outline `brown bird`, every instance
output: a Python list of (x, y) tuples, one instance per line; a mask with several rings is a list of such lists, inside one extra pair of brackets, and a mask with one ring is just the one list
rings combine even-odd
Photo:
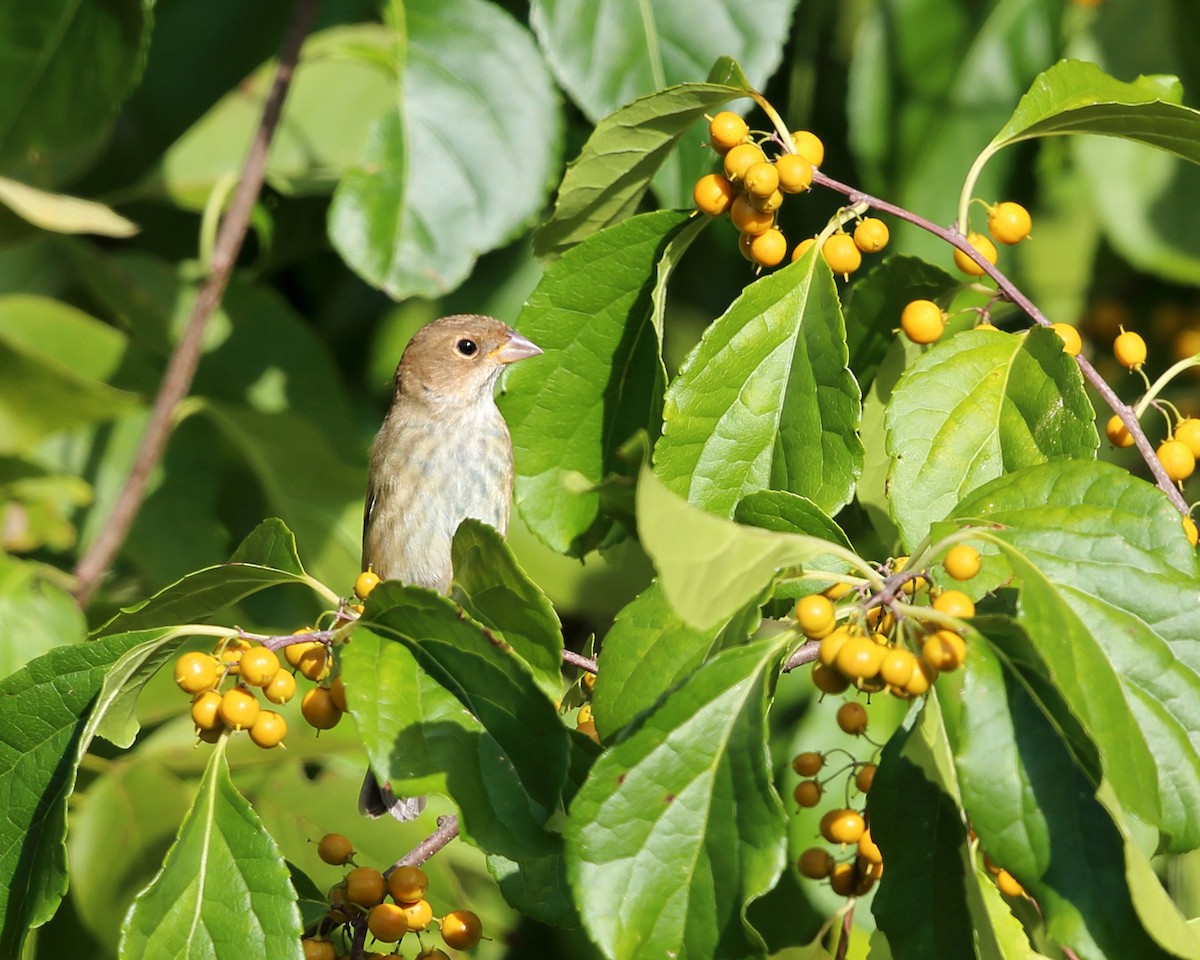
[[(512, 446), (508, 428), (494, 401), (494, 388), (505, 365), (542, 353), (539, 347), (496, 318), (478, 315), (453, 315), (436, 320), (417, 331), (405, 349), (396, 372), (392, 405), (372, 446), (364, 517), (362, 570), (373, 570), (379, 577), (448, 593), (452, 581), (451, 541), (460, 523), (468, 517), (486, 522), (504, 535), (507, 531), (513, 480)], [(416, 816), (424, 805), (421, 798), (396, 798), (380, 787), (369, 770), (359, 798), (359, 811), (374, 817), (387, 812), (404, 821)]]

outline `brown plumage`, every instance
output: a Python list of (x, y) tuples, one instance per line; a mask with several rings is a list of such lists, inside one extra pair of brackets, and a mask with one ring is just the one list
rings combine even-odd
[[(500, 320), (480, 315), (456, 315), (439, 319), (418, 330), (406, 347), (397, 370), (392, 405), (372, 446), (364, 518), (362, 568), (373, 570), (378, 576), (447, 593), (452, 580), (451, 541), (458, 526), (466, 517), (481, 520), (506, 534), (513, 482), (512, 448), (508, 429), (494, 401), (494, 388), (505, 365), (543, 352)], [(360, 799), (360, 811), (376, 816), (388, 810), (400, 819), (409, 819), (420, 812), (420, 801), (384, 797), (369, 772)]]

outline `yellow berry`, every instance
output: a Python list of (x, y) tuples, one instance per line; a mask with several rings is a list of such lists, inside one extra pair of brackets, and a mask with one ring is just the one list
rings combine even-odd
[(839, 649), (835, 663), (838, 670), (853, 680), (868, 679), (876, 676), (886, 654), (886, 648), (882, 647), (868, 636), (851, 636)]
[(302, 652), (296, 665), (298, 672), (309, 680), (318, 681), (325, 679), (331, 673), (332, 660), (328, 648), (322, 643), (318, 642)]
[(871, 836), (870, 829), (868, 828), (863, 831), (857, 842), (858, 850), (858, 855), (871, 864), (878, 864), (883, 862), (883, 858), (878, 846)]
[(967, 544), (961, 543), (952, 547), (947, 553), (943, 561), (944, 568), (949, 576), (956, 580), (963, 581), (970, 580), (980, 572), (982, 562), (980, 554), (975, 548)]
[(1115, 414), (1106, 422), (1106, 434), (1110, 442), (1116, 447), (1125, 448), (1132, 446), (1135, 442), (1133, 437), (1119, 416)]
[(740, 181), (748, 169), (754, 164), (765, 161), (764, 153), (758, 146), (748, 143), (743, 143), (735, 146), (726, 153), (724, 161), (724, 174), (730, 181)]
[(849, 679), (839, 672), (835, 667), (826, 665), (822, 663), (815, 663), (812, 672), (812, 679), (815, 687), (823, 693), (838, 694), (846, 690), (849, 685)]
[(1023, 895), (1025, 891), (1023, 887), (1007, 870), (1001, 869), (996, 875), (996, 883), (1002, 894), (1009, 897), (1015, 897)]
[(812, 167), (820, 167), (824, 159), (824, 146), (819, 137), (809, 131), (800, 130), (792, 133), (792, 139), (796, 154), (808, 161)]
[(805, 635), (813, 639), (820, 639), (832, 632), (836, 623), (834, 605), (829, 599), (819, 593), (800, 598), (795, 609), (795, 616), (798, 626)]
[(576, 725), (586, 723), (593, 720), (593, 713), (591, 703), (581, 706), (576, 717)]
[(1194, 548), (1200, 540), (1200, 533), (1195, 522), (1190, 515), (1182, 517), (1182, 523), (1187, 539)]
[(938, 630), (927, 639), (922, 646), (922, 659), (931, 667), (941, 671), (952, 671), (961, 666), (965, 659), (966, 651), (965, 641), (956, 633), (946, 630)]
[[(297, 667), (303, 654), (315, 648), (324, 646), (318, 641), (303, 641), (289, 644), (283, 647), (284, 656), (289, 665), (293, 667)], [(296, 634), (305, 634), (311, 632), (306, 629), (304, 630), (296, 631)]]
[(865, 830), (865, 822), (860, 814), (850, 809), (831, 811), (832, 816), (827, 815), (821, 822), (821, 833), (828, 842), (839, 844), (856, 844)]
[(763, 160), (750, 165), (743, 174), (742, 184), (747, 193), (754, 197), (765, 198), (769, 197), (779, 189), (780, 181), (775, 165), (767, 160)]
[(263, 749), (269, 749), (279, 745), (285, 737), (287, 732), (286, 720), (278, 713), (268, 710), (260, 710), (249, 730), (249, 736), (252, 742)]
[(428, 878), (426, 874), (421, 868), (413, 866), (400, 866), (391, 871), (387, 879), (388, 890), (392, 897), (399, 903), (408, 904), (415, 903), (423, 899), (428, 888)]
[(929, 665), (923, 660), (918, 660), (918, 668), (913, 673), (903, 690), (910, 696), (920, 696), (926, 693), (937, 677), (937, 670)]
[(344, 882), (346, 899), (352, 903), (366, 908), (381, 903), (384, 899), (386, 891), (386, 885), (382, 874), (376, 869), (369, 867), (359, 867), (352, 870), (347, 874)]
[(1131, 370), (1137, 370), (1143, 365), (1147, 356), (1147, 348), (1144, 339), (1136, 333), (1131, 331), (1122, 331), (1115, 340), (1113, 349), (1115, 357), (1119, 363)]
[(379, 903), (372, 907), (368, 913), (367, 924), (371, 933), (377, 940), (387, 943), (393, 943), (398, 941), (408, 932), (408, 925), (407, 916), (404, 908), (392, 903)]
[(911, 342), (923, 345), (932, 343), (939, 339), (945, 328), (945, 314), (935, 302), (927, 299), (918, 299), (908, 303), (903, 310), (901, 316), (901, 329)]
[(739, 195), (733, 203), (730, 209), (730, 218), (735, 227), (742, 233), (757, 236), (764, 233), (773, 226), (775, 218), (774, 212), (766, 212), (755, 209), (745, 195)]
[(965, 593), (957, 590), (944, 590), (932, 603), (932, 608), (948, 615), (964, 619), (974, 616), (975, 610), (975, 605)]
[(1030, 214), (1022, 205), (1008, 200), (990, 207), (988, 211), (988, 229), (992, 237), (998, 242), (1009, 245), (1018, 243), (1028, 237), (1032, 226)]
[(775, 266), (783, 260), (786, 254), (787, 243), (782, 231), (772, 227), (754, 238), (750, 244), (751, 258), (757, 263), (763, 266), (770, 267)]
[(856, 271), (861, 265), (862, 259), (861, 254), (852, 237), (844, 233), (831, 235), (823, 244), (822, 252), (831, 270), (836, 274), (848, 275)]
[(853, 239), (856, 245), (862, 252), (871, 253), (876, 253), (882, 250), (887, 244), (890, 236), (888, 228), (883, 221), (872, 217), (867, 217), (860, 221), (854, 229)]
[(590, 695), (594, 689), (596, 680), (596, 674), (591, 672), (584, 672), (580, 682), (583, 689), (585, 689)]
[(693, 190), (693, 197), (696, 208), (702, 213), (711, 216), (718, 216), (727, 212), (738, 194), (736, 187), (724, 176), (715, 173), (702, 176), (696, 183)]
[(811, 237), (799, 242), (794, 249), (791, 258), (792, 263), (799, 260), (805, 253), (815, 245), (816, 239)]
[(782, 206), (783, 200), (783, 193), (777, 189), (772, 193), (765, 197), (759, 197), (754, 195), (750, 195), (750, 202), (753, 207), (761, 212), (773, 212), (777, 210)]
[(337, 960), (338, 955), (335, 947), (330, 941), (313, 938), (307, 938), (302, 941), (304, 960)]
[(916, 658), (908, 649), (894, 649), (887, 653), (880, 666), (879, 675), (886, 684), (898, 687), (905, 687), (917, 667)]
[(1196, 458), (1189, 447), (1179, 440), (1171, 439), (1163, 442), (1157, 449), (1157, 456), (1169, 478), (1175, 481), (1184, 481), (1194, 472), (1196, 464)]
[(793, 795), (796, 802), (800, 807), (810, 808), (819, 804), (822, 794), (821, 784), (814, 780), (801, 780), (794, 789)]
[(354, 854), (352, 844), (348, 838), (341, 834), (335, 833), (328, 833), (318, 842), (317, 851), (321, 860), (327, 864), (337, 866), (343, 865), (350, 861)]
[(222, 668), (221, 662), (211, 655), (197, 652), (188, 652), (179, 657), (175, 665), (174, 678), (177, 685), (186, 693), (193, 695), (212, 690), (220, 679)]
[(599, 743), (600, 739), (596, 725), (593, 719), (577, 724), (576, 729), (578, 732), (590, 738), (595, 742)]
[(239, 663), (240, 674), (242, 681), (253, 686), (268, 687), (280, 670), (280, 663), (276, 654), (267, 647), (258, 646), (244, 652)]
[(804, 157), (797, 154), (782, 154), (775, 161), (780, 190), (785, 193), (794, 194), (803, 192), (809, 189), (813, 176), (812, 164)]
[(250, 643), (242, 638), (231, 637), (217, 643), (212, 652), (221, 662), (223, 666), (227, 668), (229, 673), (234, 674), (238, 673), (238, 665), (244, 651), (250, 648)]
[(336, 707), (342, 712), (346, 712), (348, 708), (346, 699), (344, 683), (340, 674), (332, 682), (329, 688), (331, 697)]
[[(995, 264), (998, 259), (998, 254), (994, 244), (987, 236), (973, 231), (966, 238), (967, 244), (974, 248), (979, 255), (990, 264)], [(959, 270), (969, 276), (982, 276), (985, 270), (961, 250), (956, 248), (954, 254), (954, 261)]]
[(482, 936), (482, 925), (478, 916), (471, 911), (463, 910), (456, 910), (449, 913), (441, 920), (441, 934), (447, 945), (453, 949), (462, 950), (469, 950), (477, 944)]
[(1200, 419), (1187, 418), (1180, 421), (1173, 432), (1173, 439), (1183, 443), (1191, 450), (1194, 456), (1200, 458)]
[(354, 586), (354, 592), (358, 598), (365, 600), (374, 589), (380, 582), (380, 578), (371, 569), (360, 573), (356, 579)]
[(407, 918), (408, 929), (418, 932), (424, 931), (429, 925), (433, 917), (431, 905), (423, 898), (414, 903), (402, 905)]
[(852, 635), (845, 625), (838, 627), (821, 639), (818, 652), (818, 658), (823, 665), (833, 666), (843, 645), (850, 640)]
[(246, 729), (252, 726), (258, 717), (260, 708), (257, 698), (249, 691), (241, 687), (234, 687), (227, 691), (222, 698), (219, 710), (222, 721), (228, 726), (236, 730)]
[(831, 871), (829, 877), (831, 889), (840, 896), (850, 897), (854, 894), (857, 883), (857, 879), (853, 864), (847, 863), (836, 863)]
[(306, 721), (312, 726), (319, 730), (331, 729), (339, 723), (343, 713), (337, 707), (328, 689), (323, 687), (314, 687), (305, 694), (301, 703), (301, 712)]
[(1082, 349), (1082, 340), (1078, 331), (1073, 325), (1063, 322), (1052, 323), (1050, 328), (1057, 334), (1064, 344), (1064, 352), (1071, 356), (1078, 356)]
[(877, 765), (873, 763), (867, 763), (859, 768), (855, 776), (855, 782), (856, 786), (862, 793), (868, 793), (873, 783), (873, 779), (877, 769)]
[(739, 115), (731, 111), (722, 111), (714, 116), (710, 121), (709, 134), (711, 144), (718, 153), (725, 153), (746, 139), (749, 131), (746, 121)]
[(297, 687), (294, 675), (281, 669), (275, 676), (271, 682), (264, 690), (264, 697), (269, 701), (275, 704), (284, 704), (290, 701), (295, 694)]
[(191, 710), (191, 717), (195, 726), (201, 731), (220, 730), (223, 725), (219, 713), (220, 708), (223, 698), (219, 692), (211, 690), (200, 694), (193, 699)]

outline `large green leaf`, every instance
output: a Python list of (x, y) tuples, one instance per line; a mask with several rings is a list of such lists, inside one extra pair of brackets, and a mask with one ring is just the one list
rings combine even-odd
[(289, 960), (302, 958), (300, 914), (287, 868), (279, 851), (249, 803), (238, 793), (230, 777), (223, 740), (215, 748), (197, 795), (155, 880), (137, 899), (123, 926), (120, 957), (141, 960), (222, 960), (245, 956), (247, 952)]
[(51, 650), (0, 682), (0, 806), (6, 811), (0, 829), (0, 955), (19, 957), (21, 944), (31, 927), (45, 923), (54, 913), (67, 888), (65, 839), (67, 799), (74, 788), (76, 767), (92, 736), (88, 718), (109, 666), (131, 648), (159, 636), (161, 631), (144, 631)]
[[(599, 5), (582, 0), (538, 0), (532, 5), (530, 19), (557, 79), (594, 123), (636, 98), (685, 81), (702, 81), (717, 58), (730, 57), (739, 63), (754, 86), (763, 87), (780, 62), (796, 0), (760, 0), (751, 10), (736, 0), (707, 0), (700, 4), (681, 5), (670, 0), (617, 0)], [(699, 146), (705, 135), (700, 130), (687, 142), (691, 149), (670, 162), (657, 180), (657, 192), (666, 206), (684, 205), (692, 183), (708, 162), (709, 154)]]
[(1004, 542), (1003, 555), (988, 558), (977, 589), (1011, 578), (1019, 586), (1018, 617), (1044, 662), (1046, 672), (1099, 750), (1105, 777), (1124, 807), (1160, 829), (1171, 849), (1186, 850), (1200, 844), (1200, 816), (1193, 800), (1200, 792), (1200, 663), (1193, 649), (1200, 614), (1189, 600), (1197, 590), (1196, 562), (1174, 509), (1157, 489), (1117, 467), (1104, 463), (1070, 462), (1032, 468), (989, 484), (957, 508), (956, 517), (999, 527), (994, 535)]
[(928, 532), (930, 524), (945, 517), (965, 495), (997, 476), (1056, 457), (1091, 457), (1098, 446), (1092, 411), (1075, 361), (1063, 352), (1061, 340), (1052, 332), (1039, 327), (1020, 337), (992, 331), (965, 331), (938, 343), (905, 371), (892, 394), (886, 413), (887, 449), (892, 461), (889, 477), (891, 512), (908, 547), (914, 547)]
[(552, 82), (533, 38), (504, 9), (481, 0), (413, 0), (404, 4), (407, 51), (395, 55), (404, 58), (401, 101), (374, 125), (360, 163), (345, 175), (335, 194), (329, 221), (331, 240), (348, 264), (367, 281), (397, 298), (412, 295), (435, 296), (456, 288), (469, 273), (477, 257), (507, 241), (542, 209), (559, 155), (561, 116)]
[(600, 492), (594, 489), (609, 473), (623, 472), (616, 456), (618, 448), (639, 429), (657, 429), (656, 409), (661, 397), (661, 355), (653, 322), (659, 266), (687, 221), (686, 212), (661, 211), (638, 216), (597, 233), (571, 250), (549, 269), (518, 318), (518, 328), (544, 349), (545, 355), (510, 370), (501, 404), (513, 436), (516, 498), (527, 525), (557, 551), (581, 557), (605, 539), (613, 523), (602, 511)]
[(1082, 61), (1062, 61), (1039, 75), (1022, 98), (1013, 114), (996, 135), (985, 152), (989, 154), (1011, 144), (1035, 137), (1081, 133), (1102, 134), (1140, 142), (1165, 150), (1194, 163), (1200, 163), (1200, 111), (1180, 105), (1182, 92), (1176, 77), (1140, 77), (1132, 82), (1122, 82), (1103, 72), (1096, 64)]
[[(784, 533), (808, 535), (821, 538), (850, 550), (851, 545), (844, 531), (812, 501), (798, 495), (776, 490), (765, 490), (752, 493), (739, 502), (734, 518), (738, 523)], [(793, 599), (814, 592), (825, 590), (829, 581), (803, 580), (777, 582), (772, 597)], [(831, 555), (809, 561), (816, 570), (847, 574), (851, 569), (844, 558)]]
[(562, 628), (552, 604), (522, 568), (501, 535), (489, 525), (468, 519), (460, 525), (453, 539), (454, 597), (475, 620), (487, 627), (523, 661), (544, 692), (556, 700), (562, 692)]
[(778, 637), (726, 650), (695, 672), (654, 710), (635, 732), (600, 756), (572, 805), (566, 833), (569, 875), (589, 935), (610, 959), (670, 955), (681, 958), (753, 957), (765, 954), (761, 939), (743, 920), (746, 904), (772, 888), (784, 864), (786, 816), (773, 784), (764, 744), (773, 668), (783, 654), (785, 642)]
[[(267, 159), (266, 178), (273, 187), (287, 193), (330, 192), (345, 170), (358, 160), (369, 125), (395, 106), (397, 73), (390, 52), (393, 39), (389, 31), (380, 25), (359, 24), (321, 30), (306, 40)], [(238, 174), (261, 118), (263, 105), (278, 66), (274, 60), (266, 63), (228, 93), (170, 147), (132, 190), (133, 196), (163, 196), (185, 208), (202, 209), (217, 182)]]
[(1082, 957), (1200, 957), (1200, 940), (1175, 910), (1138, 849), (1123, 832), (1050, 723), (1015, 676), (1004, 668), (987, 644), (970, 645), (963, 681), (962, 710), (955, 743), (955, 758), (964, 805), (982, 846), (995, 862), (1011, 872), (1035, 898), (1050, 936)]
[(746, 89), (727, 83), (686, 83), (651, 94), (618, 109), (598, 123), (577, 158), (570, 163), (559, 187), (552, 214), (534, 235), (535, 250), (543, 257), (558, 255), (602, 229), (626, 218), (635, 212), (651, 180), (685, 132), (703, 115), (733, 98), (746, 95)]
[[(768, 530), (734, 523), (694, 506), (671, 492), (648, 468), (643, 468), (638, 481), (636, 508), (640, 541), (657, 568), (664, 597), (683, 623), (703, 631), (727, 620), (765, 590), (780, 569), (818, 563), (840, 550), (837, 545), (819, 537)], [(837, 561), (843, 564), (852, 554), (843, 550)]]
[(743, 642), (758, 626), (760, 616), (757, 602), (735, 614), (731, 621), (700, 630), (688, 625), (668, 604), (658, 583), (654, 582), (618, 613), (600, 648), (599, 665), (593, 700), (595, 721), (602, 738), (607, 739), (631, 722), (677, 683), (686, 678), (716, 650)]
[(663, 435), (654, 449), (655, 471), (670, 489), (719, 516), (731, 517), (739, 500), (756, 490), (779, 489), (806, 496), (830, 514), (848, 502), (862, 463), (863, 449), (857, 434), (861, 413), (861, 397), (853, 375), (848, 369), (844, 327), (834, 281), (823, 259), (811, 252), (795, 264), (753, 282), (723, 315), (707, 328), (701, 341), (688, 356), (665, 396)]
[[(434, 791), (450, 796), (460, 808), (464, 834), (484, 851), (520, 865), (523, 882), (510, 880), (504, 887), (506, 896), (521, 897), (514, 905), (549, 922), (570, 922), (569, 908), (554, 890), (562, 839), (544, 828), (559, 806), (568, 768), (568, 733), (549, 698), (538, 689), (525, 666), (451, 601), (430, 591), (385, 582), (373, 591), (360, 626), (341, 657), (348, 702), (376, 774), (402, 796)], [(548, 885), (544, 890), (534, 880), (538, 876)]]
[(7, 91), (0, 105), (0, 170), (36, 186), (53, 186), (79, 172), (102, 143), (120, 105), (141, 75), (150, 29), (150, 4), (138, 0), (114, 0), (102, 4), (80, 3), (69, 0), (50, 0), (33, 4), (4, 5), (0, 12), (0, 89)]
[[(1012, 106), (1046, 64), (1055, 58), (1061, 35), (1063, 0), (991, 0), (966, 4), (956, 0), (885, 0), (872, 6), (855, 34), (847, 100), (849, 139), (866, 189), (938, 223), (949, 223), (956, 217), (956, 189), (972, 162), (1012, 112)], [(893, 222), (892, 249), (950, 266), (952, 253), (942, 240), (906, 223)], [(1001, 190), (1009, 168), (1009, 157), (989, 165), (974, 195), (992, 199)]]

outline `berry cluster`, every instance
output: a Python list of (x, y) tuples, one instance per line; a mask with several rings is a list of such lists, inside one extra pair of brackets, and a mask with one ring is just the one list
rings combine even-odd
[[(745, 257), (762, 267), (775, 267), (786, 258), (788, 243), (776, 221), (785, 195), (806, 192), (812, 184), (813, 170), (824, 161), (824, 146), (816, 135), (808, 131), (792, 132), (790, 150), (785, 146), (771, 159), (764, 148), (779, 141), (774, 136), (764, 135), (756, 142), (744, 118), (725, 110), (710, 119), (710, 145), (723, 159), (721, 171), (703, 175), (694, 186), (693, 198), (698, 211), (712, 217), (727, 215), (740, 233), (739, 248)], [(833, 272), (845, 275), (854, 272), (861, 264), (861, 253), (881, 251), (889, 240), (889, 230), (881, 220), (868, 217), (860, 220), (851, 236), (840, 229), (826, 240), (821, 249)], [(796, 260), (816, 241), (812, 237), (795, 246), (791, 259)]]
[[(408, 933), (415, 934), (418, 942), (417, 960), (450, 960), (444, 950), (424, 944), (421, 936), (435, 923), (446, 946), (456, 950), (470, 950), (482, 939), (482, 923), (476, 914), (467, 910), (454, 910), (437, 919), (427, 898), (428, 876), (417, 866), (397, 866), (384, 873), (370, 867), (354, 866), (354, 854), (350, 841), (343, 835), (330, 833), (318, 842), (318, 854), (325, 863), (335, 866), (353, 866), (328, 892), (329, 910), (313, 934), (303, 940), (305, 960), (337, 960), (347, 954), (338, 950), (338, 941), (351, 941), (364, 925), (377, 943), (398, 945)], [(366, 953), (367, 960), (402, 960), (399, 953)]]
[[(974, 603), (961, 590), (932, 590), (921, 572), (907, 570), (908, 557), (892, 560), (885, 569), (890, 573), (912, 574), (902, 582), (901, 591), (910, 602), (923, 592), (931, 596), (930, 609), (945, 617), (921, 615), (922, 608), (905, 605), (905, 612), (897, 612), (894, 599), (883, 593), (863, 594), (865, 583), (851, 598), (852, 588), (842, 583), (822, 593), (806, 596), (798, 602), (794, 612), (797, 626), (808, 638), (821, 641), (813, 671), (813, 682), (822, 693), (839, 694), (852, 684), (869, 694), (885, 690), (904, 699), (925, 694), (940, 672), (957, 669), (965, 660), (966, 644), (959, 632), (944, 625), (944, 617), (967, 619), (975, 614)], [(962, 543), (950, 549), (942, 563), (947, 574), (955, 580), (970, 580), (980, 569), (981, 559), (976, 549)]]
[[(803, 778), (797, 785), (792, 795), (800, 807), (812, 808), (820, 804), (830, 782), (845, 777), (844, 806), (830, 808), (821, 818), (819, 829), (822, 839), (838, 848), (833, 852), (821, 846), (808, 847), (798, 858), (797, 868), (803, 877), (816, 880), (828, 880), (835, 893), (847, 897), (864, 895), (883, 875), (883, 859), (878, 846), (872, 838), (865, 811), (854, 808), (849, 802), (852, 788), (864, 797), (870, 790), (877, 767), (875, 760), (861, 761), (848, 754), (850, 761), (821, 780), (817, 778), (835, 752), (846, 752), (838, 750), (825, 753), (807, 751), (796, 755), (792, 762), (792, 769)], [(857, 702), (847, 702), (838, 709), (838, 724), (845, 733), (865, 737), (869, 721), (865, 708)]]
[[(1029, 237), (1032, 225), (1031, 216), (1023, 205), (1010, 201), (988, 204), (982, 201), (974, 201), (983, 203), (987, 212), (988, 235), (972, 231), (967, 234), (966, 241), (984, 260), (993, 265), (998, 262), (998, 252), (993, 240), (1005, 245), (1014, 245)], [(971, 277), (984, 275), (984, 268), (960, 249), (954, 251), (954, 263), (961, 272)]]

